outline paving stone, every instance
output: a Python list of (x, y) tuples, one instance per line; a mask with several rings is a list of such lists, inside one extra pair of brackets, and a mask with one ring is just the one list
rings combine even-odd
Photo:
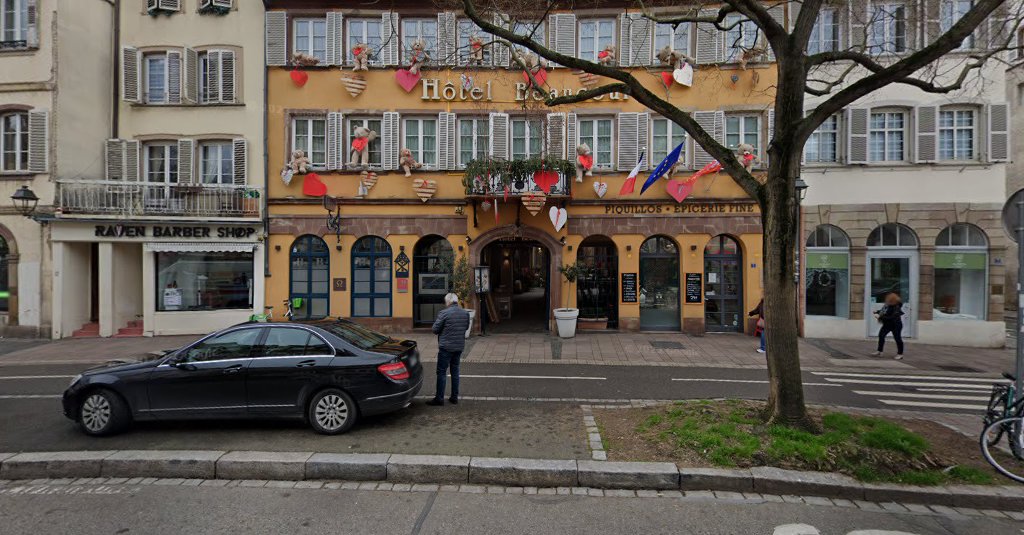
[(394, 484), (388, 483), (378, 483), (375, 488), (375, 490), (380, 491), (393, 491)]
[(207, 487), (222, 487), (226, 486), (229, 482), (229, 480), (225, 480), (207, 479), (208, 480), (203, 480), (200, 486)]
[(504, 494), (504, 487), (498, 486), (487, 486), (485, 491), (489, 494)]
[(154, 485), (171, 486), (177, 486), (184, 482), (184, 478), (163, 478), (154, 482)]
[(1011, 518), (1015, 520), (1017, 520), (1024, 521), (1024, 512), (1012, 511), (1005, 511), (1005, 514)]
[(575, 487), (571, 488), (571, 494), (574, 495), (587, 495), (589, 490), (588, 488), (584, 487)]
[(310, 452), (272, 452), (250, 451), (232, 451), (221, 456), (216, 463), (216, 474), (218, 478), (239, 479), (292, 480), (303, 480), (305, 475), (305, 463), (314, 454)]
[(556, 490), (555, 488), (539, 488), (537, 494), (540, 495), (555, 495), (557, 491)]
[(929, 514), (933, 512), (926, 505), (922, 504), (908, 503), (901, 504), (911, 512)]
[(486, 493), (486, 487), (477, 485), (459, 485), (459, 492), (477, 494)]
[(104, 450), (98, 451), (40, 452), (21, 453), (5, 458), (0, 465), (0, 479), (26, 479), (60, 477), (89, 478), (101, 476), (101, 464), (104, 459), (116, 452)]
[(616, 489), (609, 489), (604, 491), (606, 497), (633, 498), (637, 497), (636, 492), (632, 490)]
[[(324, 486), (330, 488), (339, 488), (343, 490), (354, 490), (358, 489), (361, 483), (357, 482), (345, 482), (341, 483), (329, 483)], [(338, 486), (332, 486), (336, 484)]]
[(961, 514), (971, 516), (983, 516), (981, 512), (977, 509), (968, 507), (954, 507), (955, 510)]
[(439, 490), (439, 485), (433, 484), (414, 484), (411, 489), (414, 492), (435, 492)]
[(880, 512), (884, 510), (878, 503), (861, 500), (853, 500), (854, 502), (860, 509), (871, 512)]
[(1000, 511), (989, 509), (985, 509), (980, 511), (983, 515), (995, 518), (1005, 519), (1009, 517)]
[(945, 487), (953, 494), (953, 507), (981, 508), (986, 509), (993, 508), (1003, 510), (1024, 510), (1024, 493), (1017, 489), (1006, 487), (978, 486), (965, 485), (953, 485)]
[(268, 482), (268, 480), (242, 480), (238, 486), (243, 487), (250, 487), (257, 488), (264, 487)]
[(536, 487), (525, 487), (524, 490), (524, 494), (529, 495), (534, 495), (538, 494), (538, 490), (540, 490)]
[(377, 483), (375, 482), (363, 482), (358, 485), (358, 490), (375, 490), (377, 487)]
[[(55, 479), (51, 479), (50, 482), (51, 485), (67, 485), (72, 483), (73, 479), (69, 478), (57, 478)], [(129, 484), (131, 480), (126, 479), (120, 483)], [(138, 478), (140, 480), (142, 479)]]
[(143, 476), (167, 478), (196, 478), (209, 479), (217, 476), (216, 463), (226, 452), (220, 451), (165, 450), (123, 450), (114, 453), (102, 460), (101, 473), (106, 476), (115, 476), (126, 477)]
[(284, 481), (277, 480), (273, 481), (269, 481), (266, 485), (266, 488), (286, 488), (288, 489), (295, 488), (296, 482), (292, 481)]
[(826, 506), (832, 506), (835, 504), (828, 498), (821, 497), (815, 496), (802, 496), (803, 501), (809, 505)]
[[(343, 483), (339, 482), (329, 482), (324, 484), (324, 488), (332, 490), (336, 490), (343, 489)], [(353, 488), (358, 488), (358, 484), (356, 484)], [(352, 490), (350, 489), (344, 489), (347, 490)]]
[(601, 450), (602, 451), (592, 451), (592, 459), (596, 461), (606, 461), (607, 459), (607, 454), (605, 451)]
[(136, 485), (141, 483), (141, 482), (144, 478), (139, 477), (135, 477), (130, 479), (125, 483), (131, 485)]
[(781, 497), (785, 503), (796, 503), (800, 504), (804, 503), (803, 499), (797, 495), (781, 495)]
[(756, 493), (746, 493), (741, 493), (741, 494), (745, 500), (752, 501), (765, 501), (765, 497), (760, 494)]
[(699, 490), (695, 491), (686, 491), (684, 495), (688, 498), (701, 499), (714, 499), (715, 495), (713, 491)]
[(880, 502), (914, 503), (944, 505), (954, 505), (954, 499), (951, 491), (943, 487), (923, 487), (883, 483), (867, 483), (862, 485), (864, 494), (863, 499), (867, 501)]
[(157, 478), (149, 477), (144, 477), (140, 483), (142, 485), (150, 485), (154, 484), (157, 480)]
[(381, 481), (387, 479), (387, 470), (390, 454), (359, 454), (315, 453), (305, 462), (305, 479), (336, 479), (358, 481)]
[(568, 487), (557, 487), (557, 494), (560, 495), (568, 495), (572, 494), (572, 489)]
[(448, 484), (450, 485), (441, 485), (439, 489), (440, 492), (458, 492), (459, 490), (459, 486), (457, 485), (452, 485)]
[(580, 485), (602, 488), (647, 489), (679, 489), (679, 469), (672, 463), (638, 462), (608, 462), (586, 461), (577, 461), (579, 481)]
[(663, 498), (675, 498), (680, 499), (684, 496), (681, 491), (673, 490), (659, 490), (659, 496)]
[(884, 509), (890, 512), (894, 512), (903, 513), (908, 511), (909, 509), (902, 505), (898, 503), (892, 502), (883, 502), (878, 504)]
[(577, 460), (541, 460), (506, 458), (473, 458), (469, 465), (469, 479), (470, 483), (493, 484), (515, 486), (568, 486), (577, 484)]
[(524, 489), (525, 488), (521, 487), (511, 486), (513, 487), (506, 487), (505, 489), (505, 493), (508, 494), (524, 494)]
[(387, 480), (397, 482), (424, 483), (469, 483), (469, 471), (470, 457), (460, 456), (432, 455), (403, 455), (395, 454), (390, 457), (387, 466)]
[[(784, 503), (783, 497), (779, 495), (765, 494), (761, 494), (762, 498), (767, 502), (772, 503)], [(689, 492), (686, 493), (689, 494)]]
[(601, 489), (591, 488), (587, 490), (587, 495), (593, 497), (603, 497), (605, 492)]
[(398, 483), (400, 484), (395, 484), (392, 488), (393, 491), (398, 492), (407, 492), (412, 490), (412, 484), (408, 483)]
[(753, 478), (754, 490), (759, 493), (789, 495), (808, 495), (843, 498), (856, 500), (864, 498), (864, 489), (862, 484), (850, 477), (839, 474), (820, 472), (810, 472), (787, 470), (771, 467), (754, 467), (749, 470)]
[(680, 476), (680, 488), (685, 491), (694, 490), (716, 490), (738, 492), (754, 492), (753, 480), (750, 470), (744, 469), (692, 468), (684, 468), (679, 470)]
[(92, 479), (93, 478), (79, 478), (72, 482), (73, 485), (85, 485), (91, 483)]
[(325, 484), (321, 481), (300, 481), (295, 483), (295, 489), (321, 489)]
[(739, 492), (727, 491), (713, 491), (713, 493), (717, 499), (726, 500), (744, 500), (745, 498), (743, 494)]

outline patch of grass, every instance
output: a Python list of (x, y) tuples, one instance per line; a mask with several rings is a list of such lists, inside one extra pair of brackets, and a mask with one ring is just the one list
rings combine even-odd
[(949, 476), (954, 479), (969, 484), (993, 484), (995, 481), (991, 474), (982, 471), (976, 468), (962, 465), (958, 465), (950, 468), (946, 471)]

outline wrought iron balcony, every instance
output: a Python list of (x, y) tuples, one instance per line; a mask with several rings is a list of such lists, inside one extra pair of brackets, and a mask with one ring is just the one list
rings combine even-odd
[[(502, 197), (505, 193), (505, 185), (501, 176), (492, 175), (488, 180), (475, 180), (467, 194), (471, 196)], [(531, 177), (517, 180), (513, 179), (507, 184), (509, 196), (523, 196), (533, 192), (541, 191), (541, 189)], [(551, 186), (547, 196), (568, 196), (570, 192), (571, 182), (575, 177), (556, 172), (557, 178)]]
[(202, 184), (172, 184), (108, 181), (58, 180), (58, 209), (64, 214), (138, 216), (225, 217), (247, 217), (258, 218), (260, 213), (262, 189), (253, 187), (234, 185)]
[(499, 197), (507, 194), (511, 196), (522, 197), (533, 192), (546, 191), (546, 196), (569, 196), (575, 175), (574, 163), (560, 159), (544, 159), (537, 158), (529, 160), (515, 160), (511, 161), (498, 159), (475, 160), (467, 163), (463, 180), (467, 197)]

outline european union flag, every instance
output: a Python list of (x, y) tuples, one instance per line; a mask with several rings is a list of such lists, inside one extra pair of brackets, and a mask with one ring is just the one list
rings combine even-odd
[(648, 178), (641, 189), (641, 195), (655, 182), (665, 174), (672, 166), (676, 164), (679, 159), (682, 150), (683, 144), (681, 143), (666, 156)]

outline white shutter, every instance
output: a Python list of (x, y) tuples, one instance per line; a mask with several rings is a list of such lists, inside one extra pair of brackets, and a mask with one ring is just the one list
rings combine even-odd
[(920, 106), (915, 109), (916, 133), (914, 156), (914, 162), (919, 163), (934, 162), (939, 158), (937, 153), (938, 121), (938, 106)]
[(184, 64), (183, 90), (182, 95), (185, 102), (192, 103), (197, 103), (198, 99), (198, 55), (197, 51), (191, 48), (185, 48), (183, 56)]
[(397, 112), (384, 112), (383, 116), (381, 137), (382, 157), (382, 167), (386, 170), (393, 170), (398, 169), (399, 155), (399, 132), (400, 114)]
[(457, 34), (458, 29), (456, 15), (454, 12), (442, 12), (437, 14), (437, 29), (438, 33), (436, 43), (436, 58), (432, 58), (437, 65), (458, 65)]
[(230, 9), (232, 6), (232, 0), (212, 0), (213, 6), (218, 7), (226, 8)]
[[(767, 10), (774, 20), (784, 27), (786, 26), (785, 13), (785, 7), (787, 3), (779, 3), (767, 9)], [(759, 38), (763, 39), (764, 44), (767, 48), (767, 55), (768, 61), (775, 61), (775, 56), (774, 51), (764, 34), (763, 29), (757, 28)], [(789, 4), (795, 3), (796, 2), (788, 3)]]
[(207, 91), (206, 98), (207, 102), (221, 102), (221, 88), (222, 84), (221, 73), (223, 57), (223, 51), (215, 50), (207, 51), (207, 79), (206, 83)]
[(620, 14), (619, 19), (619, 31), (618, 62), (619, 66), (625, 67), (630, 65), (632, 60), (631, 37), (631, 28), (632, 18), (631, 14), (625, 12)]
[(105, 165), (105, 179), (109, 181), (116, 180), (122, 180), (124, 177), (124, 141), (120, 139), (107, 139), (104, 147)]
[(549, 34), (550, 38), (547, 44), (555, 51), (562, 54), (575, 57), (576, 53), (576, 18), (574, 14), (554, 14), (549, 16)]
[(178, 151), (178, 184), (189, 184), (200, 181), (194, 179), (195, 140), (191, 139), (180, 139), (177, 141)]
[(243, 138), (237, 138), (232, 140), (233, 150), (233, 183), (236, 185), (247, 185), (247, 141)]
[(565, 158), (572, 160), (575, 160), (576, 156), (575, 151), (579, 142), (578, 133), (578, 118), (576, 113), (568, 112), (566, 113), (565, 128)]
[(180, 104), (182, 96), (182, 76), (181, 67), (182, 55), (180, 51), (167, 51), (167, 102), (173, 104)]
[(490, 113), (489, 118), (490, 156), (497, 159), (501, 159), (505, 160), (509, 159), (509, 114), (505, 113)]
[[(697, 37), (696, 42), (695, 61), (699, 64), (704, 64), (721, 63), (724, 59), (724, 33), (720, 31), (711, 23), (698, 23), (696, 26)], [(698, 16), (705, 17), (713, 17), (717, 16), (717, 10), (701, 10)], [(698, 167), (696, 161), (694, 167)]]
[(170, 11), (180, 11), (181, 7), (180, 0), (158, 0), (158, 7), (163, 10)]
[(139, 102), (141, 89), (140, 86), (140, 69), (141, 57), (137, 48), (125, 46), (122, 50), (122, 73), (121, 77), (122, 85), (122, 99), (129, 102)]
[(621, 171), (629, 171), (635, 166), (638, 155), (638, 113), (634, 112), (617, 113), (618, 132), (617, 130), (617, 169)]
[(852, 164), (868, 164), (868, 136), (869, 108), (849, 108), (845, 110), (847, 130), (847, 163)]
[(288, 62), (287, 52), (288, 48), (287, 39), (287, 13), (284, 11), (268, 11), (265, 15), (265, 49), (266, 65), (271, 66), (286, 66)]
[(548, 156), (554, 158), (566, 158), (565, 148), (566, 144), (565, 137), (565, 129), (566, 117), (565, 113), (548, 113), (547, 118)]
[(136, 182), (140, 181), (140, 142), (136, 140), (123, 141), (122, 155), (123, 153), (123, 180)]
[(336, 11), (328, 11), (326, 15), (326, 52), (325, 65), (342, 65), (344, 61), (343, 20), (343, 13)]
[(767, 128), (766, 133), (768, 141), (761, 148), (761, 152), (763, 156), (762, 160), (765, 167), (769, 164), (768, 150), (774, 137), (775, 115), (775, 110), (774, 107), (767, 110)]
[(1009, 132), (1009, 119), (1008, 115), (1009, 111), (1008, 105), (1004, 103), (987, 105), (988, 118), (987, 122), (988, 136), (988, 141), (987, 145), (989, 162), (1005, 162), (1009, 160), (1010, 135)]
[(867, 26), (869, 21), (868, 14), (868, 2), (849, 2), (847, 6), (848, 12), (847, 20), (848, 24), (849, 48), (856, 51), (865, 50), (867, 43)]
[(457, 152), (456, 148), (457, 130), (457, 122), (455, 113), (445, 112), (440, 112), (438, 122), (438, 168), (443, 170), (446, 169), (450, 170), (458, 168)]
[(29, 133), (28, 156), (28, 168), (31, 173), (44, 173), (48, 171), (49, 125), (48, 110), (29, 110), (28, 117), (28, 129)]
[(220, 60), (221, 81), (220, 94), (220, 101), (224, 103), (234, 103), (236, 100), (236, 94), (235, 90), (236, 84), (236, 63), (234, 51), (228, 50), (221, 51)]
[(146, 0), (147, 10), (147, 12), (151, 12), (156, 9), (157, 9), (158, 5), (158, 0)]
[[(650, 113), (646, 112), (637, 113), (637, 146), (639, 151), (645, 151), (649, 144)], [(629, 170), (636, 166), (636, 160), (634, 160)], [(638, 151), (637, 158), (639, 158), (639, 153)]]
[(326, 165), (329, 170), (344, 169), (344, 145), (343, 114), (340, 112), (328, 112), (326, 123)]
[[(492, 43), (492, 58), (494, 66), (501, 67), (508, 67), (510, 64), (511, 51), (508, 45), (501, 43)], [(510, 24), (510, 19), (509, 15), (501, 13), (494, 13), (494, 24), (504, 29), (511, 29)], [(491, 36), (490, 38), (493, 42), (497, 36)]]
[(400, 46), (398, 33), (399, 23), (399, 18), (397, 13), (391, 12), (386, 12), (382, 14), (381, 34), (382, 44), (380, 55), (380, 59), (383, 66), (394, 66), (399, 65), (399, 54)]
[(635, 65), (648, 65), (652, 62), (653, 38), (653, 22), (641, 14), (622, 14), (620, 18), (620, 33), (619, 66)]
[(39, 48), (39, 34), (38, 9), (37, 0), (27, 0), (26, 5), (26, 25), (27, 33), (25, 38), (28, 48)]
[[(694, 120), (699, 125), (719, 143), (724, 143), (724, 112), (720, 111), (699, 111), (691, 113)], [(693, 162), (693, 167), (699, 169), (715, 159), (694, 141)], [(654, 162), (651, 162), (652, 165), (658, 165)]]

